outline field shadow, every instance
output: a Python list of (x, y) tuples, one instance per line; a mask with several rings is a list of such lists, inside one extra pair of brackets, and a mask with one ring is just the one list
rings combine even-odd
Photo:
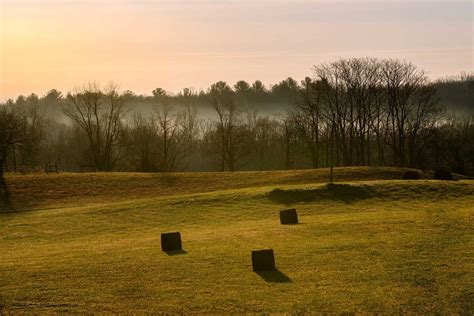
[(172, 251), (163, 251), (169, 256), (183, 255), (187, 254), (187, 251), (183, 250), (174, 250)]
[(177, 184), (178, 182), (178, 177), (174, 175), (167, 173), (160, 173), (159, 176), (159, 180), (161, 184), (168, 186), (173, 186)]
[(274, 202), (287, 205), (290, 205), (301, 202), (311, 202), (322, 199), (339, 201), (347, 203), (370, 198), (375, 196), (376, 192), (371, 187), (365, 186), (357, 186), (346, 184), (329, 183), (326, 185), (317, 189), (295, 189), (285, 190), (277, 188), (268, 193), (268, 198)]
[(12, 210), (11, 206), (7, 205), (3, 204), (5, 203), (0, 202), (0, 214), (5, 213), (10, 213)]
[(289, 283), (293, 281), (287, 276), (283, 273), (277, 269), (276, 270), (264, 271), (255, 271), (256, 275), (257, 274), (263, 279), (267, 282), (272, 283)]
[(0, 179), (0, 212), (3, 211), (10, 211), (12, 208), (10, 197), (10, 194), (6, 184), (5, 180)]
[(0, 214), (4, 213), (5, 214), (10, 213), (14, 213), (15, 211), (15, 209), (12, 204), (8, 199), (4, 199), (3, 197), (0, 197)]

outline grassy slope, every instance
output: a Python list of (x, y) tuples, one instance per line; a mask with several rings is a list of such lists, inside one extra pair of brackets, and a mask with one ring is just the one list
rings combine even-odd
[[(74, 200), (77, 205), (94, 202), (86, 206), (67, 207), (30, 212), (0, 214), (0, 302), (6, 310), (38, 312), (66, 311), (70, 312), (101, 311), (227, 312), (352, 311), (472, 313), (474, 309), (474, 236), (472, 231), (474, 216), (474, 182), (469, 180), (450, 182), (428, 181), (365, 181), (327, 187), (312, 179), (298, 181), (288, 173), (289, 181), (283, 181), (278, 173), (261, 174), (254, 178), (249, 173), (249, 183), (267, 185), (238, 189), (245, 186), (245, 174), (236, 174), (234, 189), (188, 195), (183, 183), (165, 194), (157, 189), (156, 196), (136, 194), (111, 200)], [(274, 248), (280, 275), (258, 275), (251, 271), (250, 250), (268, 247)], [(175, 230), (182, 232), (186, 254), (169, 256), (160, 251), (160, 232)], [(278, 209), (296, 204), (302, 224), (294, 226), (280, 226), (278, 220)], [(196, 180), (202, 186), (189, 192), (210, 191), (212, 186), (224, 189), (233, 176), (225, 174), (221, 188), (215, 178)], [(282, 191), (270, 193), (278, 182)], [(49, 199), (45, 198), (42, 205), (56, 205)], [(368, 178), (384, 178), (380, 174), (374, 173)], [(139, 175), (130, 175), (138, 182)], [(113, 178), (119, 175), (99, 175)]]
[[(42, 174), (9, 176), (7, 180), (12, 194), (12, 202), (14, 210), (86, 205), (94, 203), (125, 201), (134, 199), (147, 198), (171, 195), (210, 192), (218, 190), (223, 190), (275, 185), (315, 183), (327, 182), (329, 177), (329, 169), (281, 171), (267, 172), (183, 173), (161, 174), (122, 173), (69, 174), (49, 175)], [(335, 181), (371, 180), (380, 179), (399, 179), (405, 170), (397, 168), (361, 167), (335, 168)]]

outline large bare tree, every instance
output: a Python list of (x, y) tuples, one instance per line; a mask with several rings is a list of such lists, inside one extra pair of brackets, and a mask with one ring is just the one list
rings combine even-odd
[(340, 153), (342, 165), (370, 165), (375, 151), (379, 162), (386, 163), (386, 146), (391, 150), (391, 159), (394, 165), (416, 167), (420, 149), (423, 145), (419, 135), (425, 129), (430, 127), (439, 117), (434, 87), (429, 82), (423, 71), (408, 62), (393, 60), (383, 60), (372, 58), (355, 58), (340, 60), (315, 67), (316, 77), (324, 88), (319, 89), (320, 93), (308, 98), (309, 93), (305, 89), (303, 102), (299, 103), (297, 108), (301, 114), (300, 120), (304, 135), (313, 135), (314, 124), (310, 124), (313, 116), (311, 104), (320, 103), (322, 126), (333, 131), (336, 148), (336, 161)]
[(217, 120), (214, 122), (216, 135), (219, 140), (216, 148), (219, 152), (220, 170), (224, 171), (227, 167), (229, 171), (234, 171), (241, 155), (239, 139), (238, 135), (239, 133), (242, 117), (242, 112), (235, 99), (232, 89), (224, 82), (220, 81), (211, 86), (209, 94), (209, 100), (217, 115)]
[(163, 103), (155, 107), (157, 131), (159, 143), (159, 169), (164, 172), (168, 172), (175, 171), (183, 158), (184, 160), (185, 145), (182, 127), (179, 115), (172, 106), (167, 103)]
[(421, 130), (428, 127), (435, 122), (440, 111), (437, 105), (434, 87), (428, 84), (428, 79), (423, 70), (419, 69), (411, 63), (397, 60), (384, 60), (382, 63), (382, 75), (383, 85), (386, 92), (386, 109), (388, 117), (387, 134), (389, 135), (390, 143), (393, 154), (393, 164), (400, 166), (416, 166), (416, 150), (418, 143), (418, 137)]
[(301, 97), (296, 103), (296, 107), (294, 111), (290, 113), (293, 117), (296, 126), (299, 133), (302, 137), (311, 156), (311, 163), (313, 168), (319, 168), (320, 160), (321, 143), (320, 138), (324, 123), (321, 118), (322, 98), (324, 86), (321, 82), (311, 80), (311, 78), (307, 78), (302, 82)]
[(99, 171), (111, 171), (120, 154), (119, 139), (123, 118), (127, 111), (125, 96), (119, 92), (118, 86), (114, 84), (110, 84), (103, 90), (94, 82), (67, 95), (64, 110), (65, 114), (86, 133), (89, 143), (90, 152), (96, 167)]

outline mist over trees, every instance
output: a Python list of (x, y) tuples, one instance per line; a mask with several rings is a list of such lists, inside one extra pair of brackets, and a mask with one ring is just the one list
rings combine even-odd
[(265, 170), (328, 167), (333, 162), (335, 166), (395, 166), (431, 169), (443, 167), (462, 174), (474, 175), (474, 76), (467, 75), (431, 82), (422, 70), (405, 61), (370, 58), (354, 58), (316, 65), (311, 76), (299, 82), (289, 78), (269, 87), (258, 81), (251, 83), (239, 81), (232, 85), (222, 81), (217, 82), (205, 91), (197, 91), (187, 88), (176, 94), (171, 94), (160, 88), (153, 89), (150, 96), (135, 95), (132, 91), (120, 91), (117, 85), (111, 84), (104, 87), (91, 83), (64, 95), (55, 89), (40, 98), (33, 94), (27, 97), (21, 96), (0, 106), (0, 162), (5, 169), (18, 172), (44, 169), (46, 164), (57, 164), (60, 171), (77, 171), (82, 170), (155, 172)]

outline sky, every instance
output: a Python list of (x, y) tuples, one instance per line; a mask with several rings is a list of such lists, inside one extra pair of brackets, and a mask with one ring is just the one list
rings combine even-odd
[(160, 87), (171, 92), (178, 92), (183, 88), (206, 89), (211, 83), (222, 80), (232, 84), (239, 80), (253, 81), (260, 80), (267, 84), (276, 83), (290, 76), (298, 80), (311, 75), (314, 65), (343, 58), (364, 56), (387, 57), (408, 60), (425, 70), (432, 79), (473, 71), (474, 57), (473, 1), (445, 0), (371, 0), (173, 0), (0, 0), (0, 100), (35, 93), (41, 96), (53, 88), (65, 93), (88, 82), (106, 83), (112, 81), (118, 83), (123, 90), (130, 90), (140, 94), (150, 94), (153, 89)]

